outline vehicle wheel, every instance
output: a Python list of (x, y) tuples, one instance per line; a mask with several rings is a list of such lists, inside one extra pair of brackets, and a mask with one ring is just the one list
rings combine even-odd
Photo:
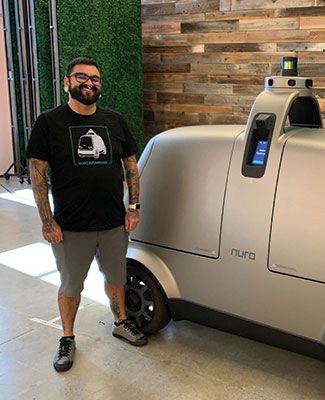
[(158, 282), (151, 273), (141, 266), (128, 261), (127, 270), (127, 283), (125, 287), (125, 303), (127, 316), (134, 321), (141, 331), (142, 331), (146, 334), (151, 334), (163, 328), (170, 320), (170, 314), (161, 288)]
[(99, 151), (97, 150), (95, 150), (94, 157), (96, 159), (100, 158), (99, 157)]

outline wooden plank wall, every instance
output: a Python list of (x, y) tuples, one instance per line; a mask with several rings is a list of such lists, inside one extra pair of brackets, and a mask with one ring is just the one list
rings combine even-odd
[(239, 124), (246, 123), (250, 108), (257, 94), (263, 90), (263, 80), (265, 76), (276, 75), (279, 70), (280, 56), (297, 56), (299, 60), (299, 75), (313, 77), (315, 92), (320, 102), (324, 119), (325, 117), (325, 0), (142, 0), (142, 24), (145, 130), (147, 139), (160, 132), (172, 127), (201, 124)]

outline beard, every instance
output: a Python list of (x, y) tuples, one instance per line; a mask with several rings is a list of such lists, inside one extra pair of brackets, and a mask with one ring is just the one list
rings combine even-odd
[[(85, 105), (91, 105), (93, 104), (99, 99), (100, 95), (100, 90), (93, 86), (81, 84), (81, 85), (73, 87), (74, 88), (69, 88), (69, 92), (72, 98), (80, 102)], [(83, 88), (90, 88), (92, 91), (92, 93), (88, 93), (84, 94), (82, 91)]]

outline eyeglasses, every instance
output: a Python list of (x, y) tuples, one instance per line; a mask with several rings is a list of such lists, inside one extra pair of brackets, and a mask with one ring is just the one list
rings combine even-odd
[(90, 79), (93, 84), (96, 85), (100, 85), (102, 81), (101, 77), (94, 75), (90, 76), (84, 73), (76, 72), (69, 74), (69, 77), (75, 77), (76, 81), (80, 83), (85, 83)]

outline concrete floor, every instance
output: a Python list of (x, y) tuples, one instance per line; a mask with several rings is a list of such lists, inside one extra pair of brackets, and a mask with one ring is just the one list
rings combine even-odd
[(41, 238), (37, 209), (32, 205), (30, 187), (27, 183), (20, 185), (15, 177), (8, 182), (0, 178), (0, 183), (15, 194), (10, 194), (0, 185), (0, 400), (56, 400), (60, 399), (85, 400), (108, 400), (117, 398), (121, 400), (174, 400), (206, 400), (210, 399), (231, 400), (308, 400), (325, 400), (325, 364), (319, 361), (185, 321), (170, 324), (159, 333), (151, 337), (148, 346), (141, 348), (135, 348), (111, 336), (112, 317), (103, 293), (102, 280), (96, 269), (92, 267), (76, 323), (77, 351), (73, 368), (69, 372), (57, 374), (52, 367), (52, 360), (60, 333), (60, 323), (56, 302), (58, 278), (49, 247)]

